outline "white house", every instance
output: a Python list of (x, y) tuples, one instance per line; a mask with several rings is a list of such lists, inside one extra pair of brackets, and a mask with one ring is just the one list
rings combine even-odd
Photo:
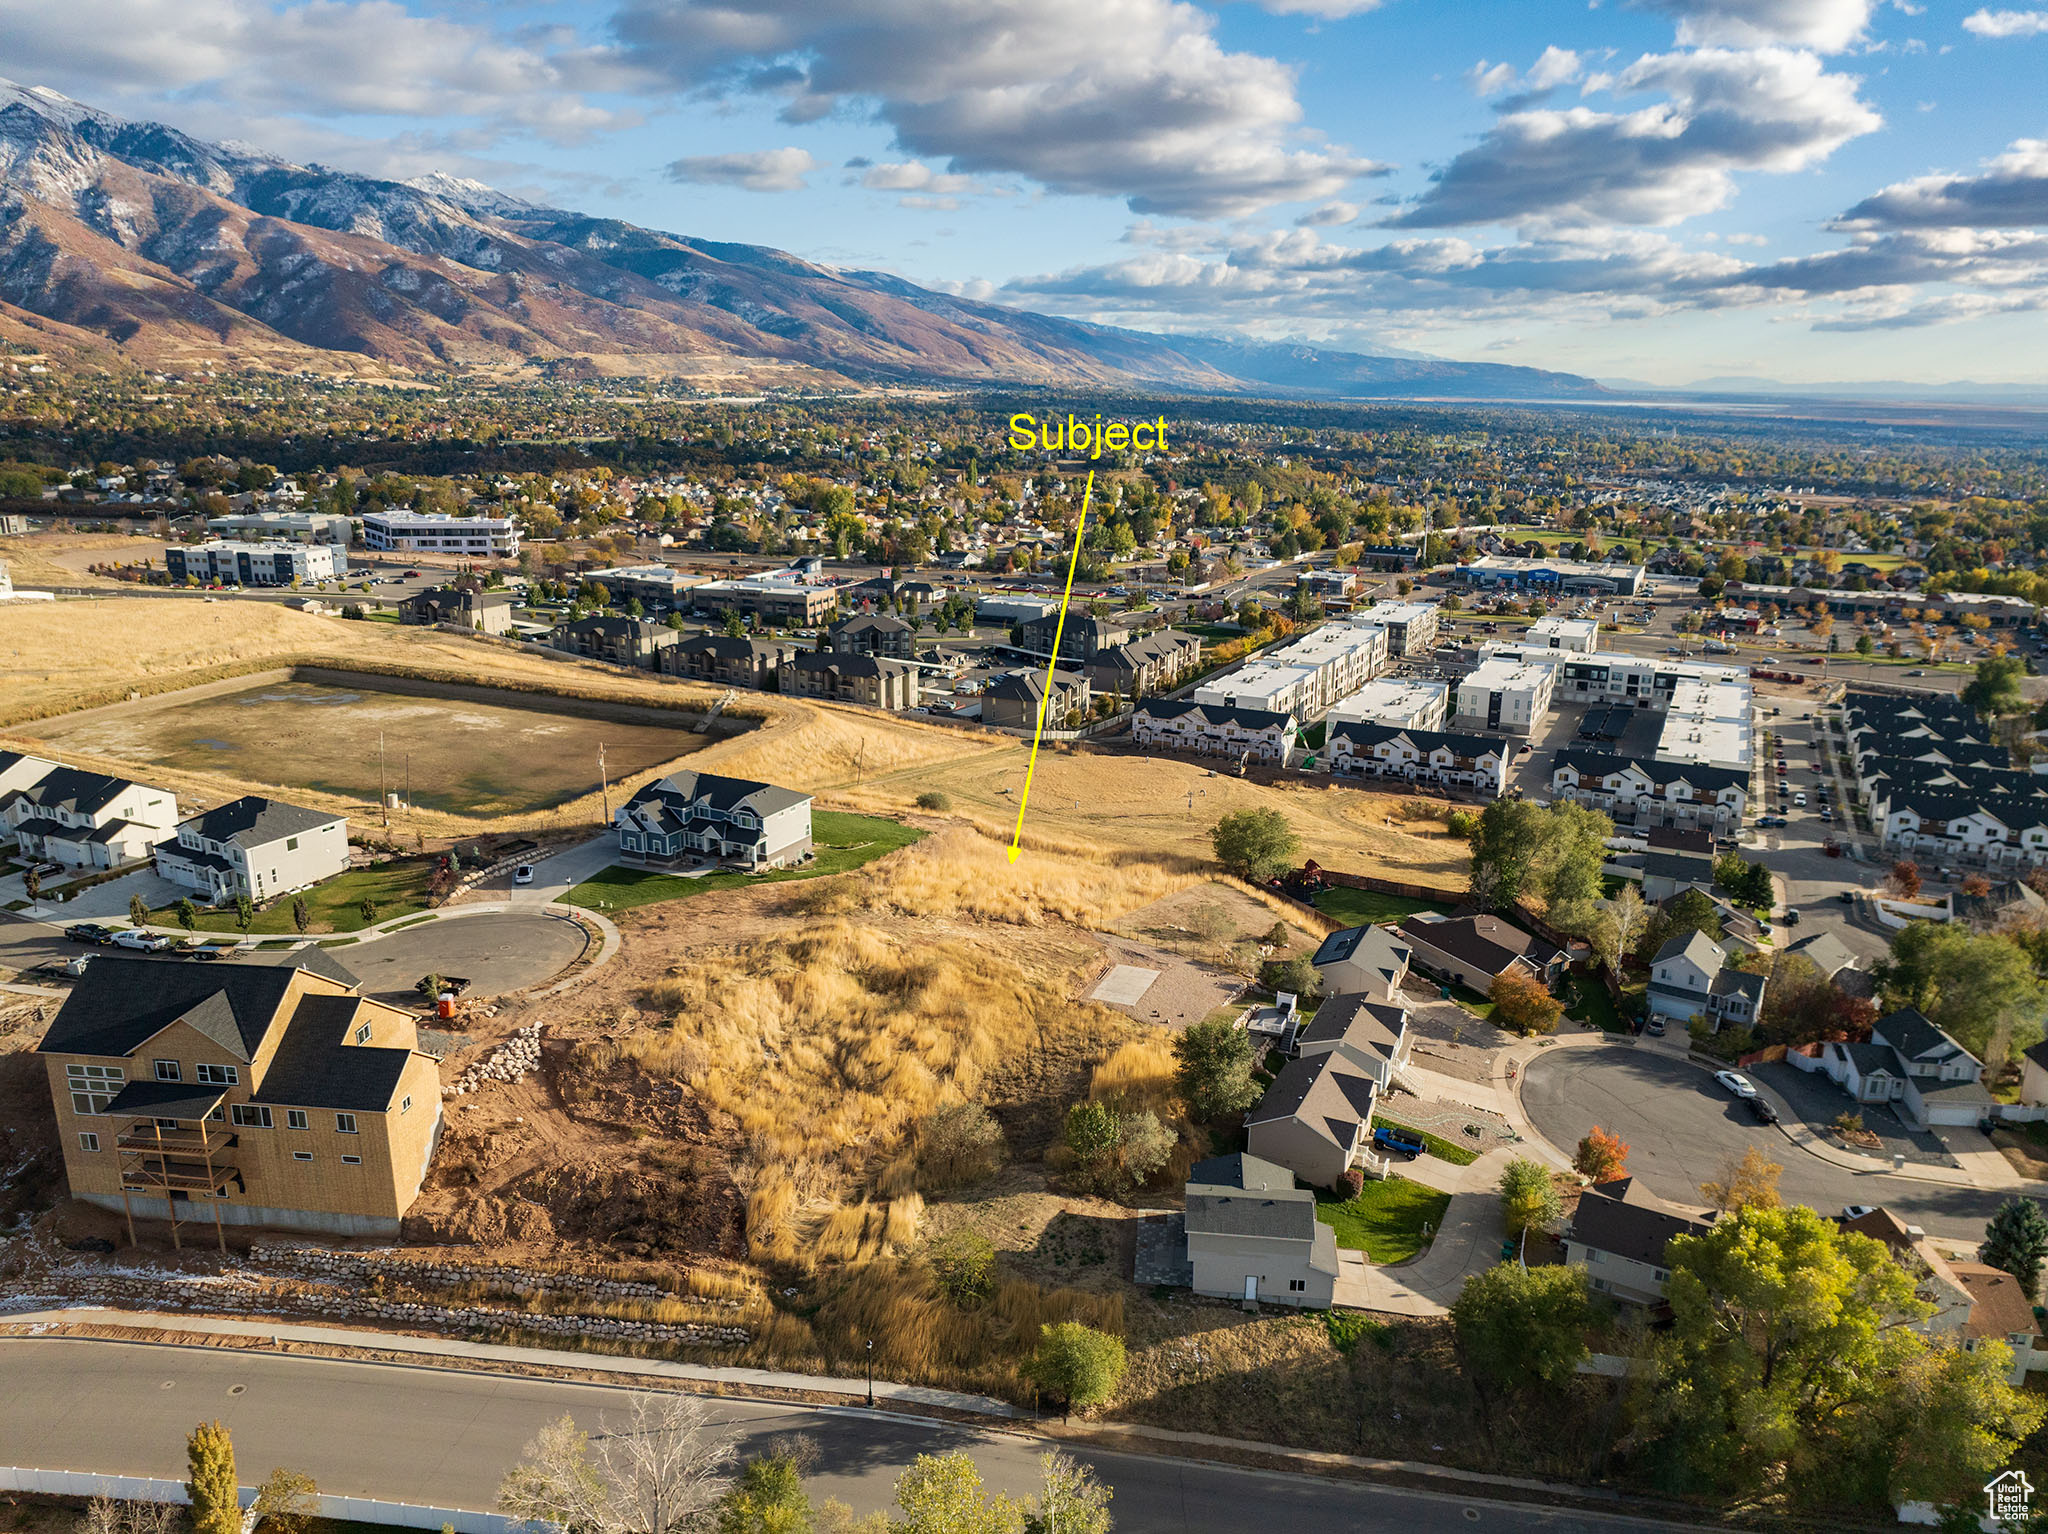
[(1787, 1055), (1796, 1066), (1825, 1073), (1860, 1104), (1891, 1104), (1901, 1119), (1916, 1128), (1975, 1125), (1988, 1116), (1994, 1101), (1981, 1083), (1983, 1064), (1916, 1009), (1906, 1007), (1886, 1015), (1873, 1025), (1870, 1041), (1859, 1043), (1829, 1042), (1818, 1046), (1818, 1056)]
[(1433, 786), (1466, 788), (1492, 799), (1500, 795), (1513, 748), (1507, 741), (1489, 736), (1413, 729), (1366, 722), (1351, 722), (1330, 726), (1326, 740), (1326, 761), (1332, 773), (1404, 780)]
[(617, 811), (615, 819), (621, 853), (636, 861), (663, 861), (707, 857), (729, 862), (749, 871), (790, 866), (810, 858), (812, 847), (811, 795), (763, 783), (686, 771), (650, 782)]
[(1619, 825), (1709, 826), (1728, 830), (1740, 825), (1746, 812), (1749, 772), (1695, 763), (1671, 763), (1566, 747), (1555, 754), (1550, 787), (1555, 797), (1567, 798), (1611, 814)]
[(1284, 763), (1296, 740), (1296, 720), (1292, 711), (1243, 708), (1188, 700), (1145, 700), (1137, 706), (1130, 723), (1133, 742), (1139, 746), (1265, 761)]
[(256, 796), (245, 796), (178, 823), (175, 838), (156, 847), (157, 873), (218, 905), (243, 894), (257, 902), (305, 889), (347, 870), (350, 862), (346, 817)]
[(1207, 1159), (1191, 1168), (1185, 1191), (1185, 1231), (1194, 1292), (1201, 1295), (1326, 1309), (1332, 1302), (1341, 1262), (1333, 1228), (1316, 1219), (1314, 1192), (1297, 1188), (1293, 1171), (1254, 1155), (1241, 1154)]
[(1454, 723), (1463, 728), (1530, 734), (1550, 713), (1557, 680), (1557, 667), (1548, 664), (1490, 655), (1459, 683)]
[(44, 774), (38, 781), (0, 798), (6, 825), (13, 830), (22, 855), (80, 868), (111, 868), (148, 859), (158, 844), (174, 835), (177, 817), (175, 796), (168, 790), (112, 776), (59, 766)]
[(1705, 1018), (1715, 1033), (1723, 1027), (1753, 1027), (1760, 1016), (1767, 977), (1730, 968), (1725, 951), (1703, 932), (1695, 930), (1669, 938), (1652, 961), (1647, 996), (1650, 1013), (1684, 1022), (1696, 1016)]

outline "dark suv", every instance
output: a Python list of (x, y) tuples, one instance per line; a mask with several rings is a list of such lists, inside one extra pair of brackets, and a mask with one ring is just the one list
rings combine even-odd
[(93, 923), (76, 923), (65, 928), (64, 935), (69, 941), (97, 945), (105, 945), (110, 941), (113, 929)]

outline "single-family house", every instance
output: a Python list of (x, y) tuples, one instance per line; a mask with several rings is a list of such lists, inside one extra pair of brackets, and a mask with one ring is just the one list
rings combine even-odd
[(1247, 1115), (1247, 1145), (1252, 1154), (1284, 1167), (1316, 1187), (1339, 1187), (1344, 1173), (1360, 1163), (1366, 1153), (1376, 1088), (1374, 1075), (1342, 1053), (1334, 1050), (1298, 1058), (1286, 1065)]
[(1952, 1336), (1964, 1331), (1974, 1305), (1973, 1295), (1951, 1261), (1935, 1247), (1922, 1227), (1906, 1223), (1886, 1207), (1877, 1207), (1861, 1214), (1836, 1216), (1836, 1223), (1846, 1232), (1866, 1236), (1885, 1246), (1894, 1258), (1914, 1279), (1916, 1296), (1933, 1307), (1931, 1314), (1914, 1327), (1930, 1336)]
[(1584, 1190), (1561, 1238), (1567, 1263), (1585, 1267), (1593, 1290), (1633, 1304), (1654, 1305), (1665, 1300), (1670, 1273), (1666, 1253), (1673, 1238), (1705, 1232), (1710, 1222), (1656, 1198), (1635, 1178), (1621, 1178)]
[(149, 859), (159, 843), (174, 835), (177, 819), (175, 797), (171, 791), (109, 775), (58, 765), (31, 784), (0, 797), (0, 816), (13, 832), (22, 856), (80, 868), (112, 868)]
[(1651, 961), (1648, 1002), (1650, 1014), (1686, 1022), (1701, 1016), (1715, 1033), (1724, 1026), (1751, 1028), (1760, 1019), (1767, 977), (1739, 970), (1730, 965), (1726, 951), (1704, 933), (1696, 929), (1669, 938)]
[(346, 817), (253, 795), (239, 798), (178, 823), (175, 836), (155, 848), (157, 871), (163, 878), (191, 890), (210, 903), (221, 904), (244, 895), (257, 902), (308, 888), (347, 870), (350, 858)]
[(1868, 1042), (1826, 1042), (1806, 1068), (1824, 1072), (1860, 1104), (1892, 1104), (1899, 1117), (1914, 1128), (1975, 1125), (1990, 1115), (1993, 1100), (1981, 1082), (1983, 1064), (1916, 1009), (1907, 1006), (1888, 1014), (1874, 1024)]
[(2023, 1053), (2023, 1071), (2020, 1092), (2020, 1103), (2029, 1107), (2048, 1106), (2048, 1039), (2028, 1047)]
[(1969, 1292), (1973, 1305), (1968, 1319), (1962, 1329), (1962, 1346), (1972, 1353), (1989, 1341), (2004, 1342), (2013, 1359), (2007, 1377), (2009, 1383), (2020, 1385), (2030, 1370), (2048, 1366), (2048, 1353), (2043, 1353), (2041, 1326), (2035, 1315), (2032, 1301), (2016, 1278), (2002, 1270), (1979, 1262), (1961, 1260), (1951, 1262), (1951, 1269)]
[(1333, 995), (1326, 997), (1308, 1023), (1295, 1029), (1292, 1049), (1304, 1060), (1335, 1053), (1370, 1075), (1381, 1093), (1390, 1091), (1409, 1062), (1412, 1046), (1407, 1007), (1364, 995)]
[(635, 862), (667, 862), (704, 856), (731, 863), (749, 871), (790, 866), (808, 859), (812, 852), (811, 795), (754, 781), (683, 771), (649, 782), (615, 813), (621, 855)]
[(1375, 924), (1343, 929), (1326, 937), (1311, 958), (1327, 995), (1351, 994), (1391, 1003), (1398, 997), (1412, 961), (1413, 949), (1390, 929)]
[(1254, 1155), (1239, 1154), (1205, 1159), (1191, 1169), (1185, 1191), (1187, 1255), (1193, 1269), (1193, 1291), (1203, 1295), (1316, 1308), (1330, 1307), (1341, 1264), (1333, 1229), (1315, 1218), (1315, 1195), (1297, 1186), (1293, 1171)]
[(1454, 982), (1485, 996), (1496, 978), (1508, 969), (1522, 969), (1547, 987), (1555, 985), (1569, 957), (1566, 950), (1501, 918), (1490, 914), (1451, 917), (1431, 912), (1417, 912), (1403, 919), (1391, 932), (1410, 946), (1412, 968)]

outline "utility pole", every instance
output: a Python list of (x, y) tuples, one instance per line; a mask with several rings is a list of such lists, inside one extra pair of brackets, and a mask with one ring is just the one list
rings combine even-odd
[(389, 824), (388, 803), (388, 792), (386, 784), (385, 741), (384, 733), (380, 729), (379, 742), (379, 806), (384, 828), (388, 829)]
[(410, 756), (409, 752), (405, 754), (404, 765), (404, 806), (409, 813), (413, 807), (410, 788)]
[(606, 773), (605, 747), (601, 741), (598, 750), (598, 760), (601, 788), (601, 801), (603, 808), (603, 822), (608, 827), (611, 823), (608, 798), (608, 781)]

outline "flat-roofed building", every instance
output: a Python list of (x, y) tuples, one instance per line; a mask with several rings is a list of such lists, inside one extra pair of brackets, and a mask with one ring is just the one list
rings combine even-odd
[(512, 517), (460, 516), (404, 510), (389, 510), (366, 514), (361, 520), (362, 540), (367, 548), (383, 551), (450, 554), (486, 558), (515, 558), (520, 550), (521, 530)]
[(705, 583), (705, 578), (659, 563), (591, 571), (585, 578), (604, 587), (614, 605), (638, 599), (647, 610), (680, 610), (692, 606), (692, 593)]
[(1655, 753), (1660, 760), (1747, 770), (1753, 764), (1755, 748), (1754, 696), (1747, 683), (1709, 683), (1687, 678), (1672, 689)]
[(1613, 593), (1635, 596), (1647, 585), (1647, 569), (1640, 564), (1600, 563), (1503, 555), (1484, 555), (1465, 565), (1455, 567), (1453, 574), (1467, 584), (1483, 588), (1499, 586), (1538, 589), (1547, 587), (1565, 591)]
[(1406, 656), (1427, 652), (1435, 648), (1441, 612), (1437, 603), (1417, 601), (1382, 601), (1351, 616), (1351, 623), (1380, 627), (1387, 630), (1389, 655)]
[(1325, 716), (1331, 728), (1344, 723), (1378, 723), (1425, 730), (1441, 729), (1446, 721), (1451, 694), (1448, 682), (1396, 677), (1376, 680), (1339, 701)]
[(1599, 625), (1596, 621), (1549, 616), (1537, 620), (1527, 627), (1527, 645), (1578, 653), (1590, 653), (1597, 648)]
[(1454, 725), (1461, 729), (1530, 734), (1550, 712), (1557, 681), (1555, 666), (1491, 655), (1459, 683)]
[(765, 622), (813, 627), (839, 610), (839, 589), (805, 582), (793, 575), (740, 578), (702, 583), (691, 588), (686, 599), (690, 606), (714, 614), (734, 612)]
[(173, 580), (246, 586), (279, 586), (339, 579), (347, 573), (347, 558), (344, 546), (281, 541), (251, 542), (216, 540), (194, 546), (170, 545), (165, 550), (165, 571)]
[(254, 511), (209, 517), (206, 524), (209, 532), (222, 538), (253, 537), (259, 540), (285, 539), (347, 546), (354, 538), (354, 523), (352, 517), (336, 513)]

